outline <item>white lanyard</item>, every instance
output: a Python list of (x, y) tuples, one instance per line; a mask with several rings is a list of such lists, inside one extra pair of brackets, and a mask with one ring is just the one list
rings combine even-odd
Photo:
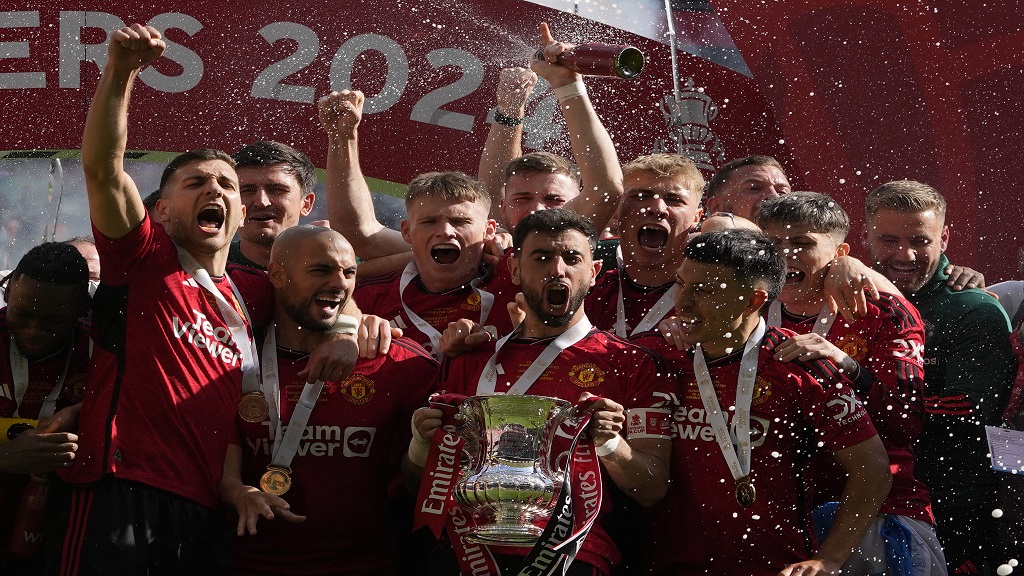
[(695, 345), (694, 370), (700, 394), (707, 416), (707, 420), (714, 430), (717, 441), (732, 475), (737, 481), (749, 475), (750, 471), (751, 446), (750, 435), (750, 410), (756, 378), (760, 344), (766, 332), (765, 322), (761, 318), (757, 327), (747, 339), (741, 361), (736, 393), (736, 407), (733, 423), (738, 446), (734, 446), (722, 411), (717, 396), (700, 344)]
[(275, 324), (271, 323), (267, 330), (263, 350), (263, 392), (270, 405), (270, 421), (273, 438), (272, 455), (272, 466), (289, 467), (297, 451), (299, 442), (305, 429), (312, 411), (321, 393), (324, 383), (321, 379), (314, 383), (305, 384), (287, 425), (287, 429), (282, 436), (282, 427), (283, 396), (279, 390), (280, 374), (278, 368)]
[[(587, 317), (583, 316), (581, 320), (554, 339), (547, 346), (513, 385), (505, 394), (510, 395), (523, 395), (544, 372), (564, 349), (571, 347), (588, 335), (592, 329), (592, 325)], [(497, 357), (502, 347), (518, 331), (514, 331), (498, 341), (495, 346), (495, 352), (488, 361), (478, 381), (477, 395), (494, 395), (497, 382)]]
[(626, 270), (620, 266), (618, 279), (619, 287), (617, 305), (617, 315), (615, 327), (615, 334), (621, 338), (624, 338), (653, 329), (674, 307), (674, 297), (676, 289), (674, 284), (664, 293), (633, 330), (627, 333), (622, 278)]
[[(831, 312), (827, 303), (822, 308), (817, 317), (812, 328), (812, 332), (823, 337), (827, 336), (836, 318), (836, 314)], [(767, 318), (767, 325), (775, 327), (782, 327), (782, 305), (778, 300), (774, 300), (769, 307)]]
[[(15, 410), (13, 414), (13, 418), (20, 418), (20, 411), (23, 399), (29, 386), (29, 361), (16, 345), (13, 336), (9, 336), (9, 353), (15, 400)], [(56, 402), (63, 388), (73, 353), (74, 349), (74, 335), (72, 335), (62, 373), (52, 390), (45, 398), (38, 415), (37, 419), (41, 420), (53, 416), (56, 410)]]
[[(410, 309), (404, 301), (404, 293), (409, 284), (419, 273), (414, 261), (410, 261), (405, 268), (401, 277), (399, 289), (400, 300), (404, 311), (417, 329), (429, 338), (431, 353), (438, 359), (443, 358), (440, 344), (441, 333)], [(469, 284), (480, 299), (480, 314), (479, 325), (484, 325), (493, 305), (494, 295), (478, 287), (482, 279), (478, 277)]]
[(621, 244), (616, 244), (616, 256), (618, 275), (617, 315), (614, 333), (621, 338), (652, 330), (673, 308), (674, 304), (675, 284), (670, 287), (647, 313), (641, 321), (631, 332), (627, 333), (627, 327), (625, 317), (625, 310), (622, 279), (626, 274), (622, 253)]
[(232, 335), (233, 341), (240, 351), (242, 359), (243, 382), (242, 393), (260, 392), (258, 356), (255, 341), (249, 337), (246, 324), (251, 325), (251, 320), (243, 299), (227, 273), (224, 276), (232, 290), (234, 297), (244, 316), (240, 315), (237, 309), (228, 302), (224, 296), (216, 287), (207, 271), (186, 250), (176, 245), (180, 262), (184, 270), (201, 286), (213, 295), (217, 301), (220, 312)]

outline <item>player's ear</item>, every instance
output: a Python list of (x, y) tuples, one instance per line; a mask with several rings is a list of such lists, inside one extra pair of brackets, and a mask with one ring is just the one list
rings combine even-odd
[(516, 285), (521, 285), (519, 255), (518, 250), (513, 250), (509, 257), (507, 259), (507, 265), (511, 275), (512, 282)]
[(762, 307), (768, 302), (769, 298), (768, 292), (763, 289), (754, 289), (748, 304), (747, 310), (752, 313), (759, 313)]

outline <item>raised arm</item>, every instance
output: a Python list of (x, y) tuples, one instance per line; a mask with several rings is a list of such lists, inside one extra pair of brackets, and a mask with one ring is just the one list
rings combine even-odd
[(108, 46), (108, 58), (86, 119), (81, 152), (92, 223), (101, 234), (112, 239), (121, 238), (144, 220), (145, 210), (136, 185), (124, 170), (124, 156), (127, 139), (127, 116), (131, 90), (139, 70), (161, 56), (167, 47), (160, 34), (154, 27), (136, 24), (113, 32)]
[(614, 214), (623, 191), (623, 177), (612, 139), (601, 122), (583, 86), (581, 76), (568, 68), (557, 63), (558, 56), (573, 49), (573, 45), (555, 41), (546, 23), (541, 23), (540, 30), (543, 59), (534, 59), (531, 63), (531, 68), (551, 85), (557, 95), (569, 134), (574, 157), (579, 167), (582, 183), (582, 190), (580, 195), (567, 203), (565, 207), (590, 218), (599, 229), (603, 229)]
[(411, 247), (403, 239), (400, 232), (385, 227), (376, 218), (371, 194), (361, 170), (358, 152), (358, 128), (362, 116), (364, 96), (360, 91), (343, 90), (322, 97), (318, 103), (319, 120), (328, 137), (328, 153), (326, 175), (326, 190), (328, 217), (332, 227), (343, 235), (351, 244), (357, 256), (364, 260), (410, 251)]
[(510, 162), (522, 155), (522, 141), (523, 131), (521, 122), (525, 115), (526, 102), (537, 81), (537, 74), (526, 68), (517, 67), (501, 69), (496, 95), (496, 120), (491, 125), (481, 156), (478, 172), (478, 176), (492, 200), (490, 217), (498, 222), (507, 229), (511, 229), (510, 223), (505, 221), (501, 209), (501, 204), (504, 197), (505, 171)]

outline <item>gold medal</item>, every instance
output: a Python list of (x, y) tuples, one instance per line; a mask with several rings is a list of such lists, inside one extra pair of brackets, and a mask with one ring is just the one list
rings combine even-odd
[(280, 496), (288, 492), (292, 484), (291, 473), (290, 469), (278, 466), (270, 465), (265, 473), (260, 477), (260, 486), (263, 491), (272, 494)]
[(238, 406), (239, 415), (244, 420), (251, 423), (257, 423), (265, 421), (269, 414), (269, 405), (262, 392), (249, 392), (241, 396)]
[(744, 508), (750, 507), (755, 502), (756, 496), (756, 490), (749, 476), (745, 476), (736, 480), (735, 497), (738, 504)]

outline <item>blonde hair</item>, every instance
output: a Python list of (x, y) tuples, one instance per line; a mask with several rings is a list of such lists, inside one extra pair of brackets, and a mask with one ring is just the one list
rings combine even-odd
[(668, 177), (681, 180), (685, 188), (695, 193), (699, 196), (703, 194), (705, 182), (703, 176), (692, 160), (679, 154), (663, 153), (657, 153), (639, 157), (621, 167), (625, 178), (640, 172), (648, 172), (659, 178)]
[(910, 180), (901, 180), (885, 183), (874, 190), (867, 196), (865, 206), (866, 216), (869, 221), (879, 210), (884, 209), (913, 213), (934, 210), (939, 218), (944, 220), (946, 212), (946, 202), (942, 195), (934, 188), (921, 182)]

